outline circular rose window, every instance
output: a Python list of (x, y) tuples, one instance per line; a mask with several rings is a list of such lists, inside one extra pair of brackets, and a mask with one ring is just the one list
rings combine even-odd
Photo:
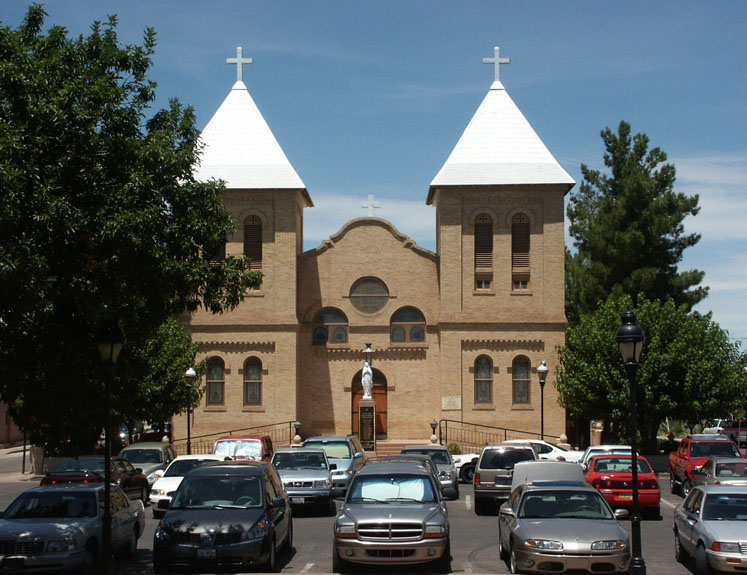
[(360, 311), (366, 313), (373, 313), (382, 309), (386, 304), (389, 298), (389, 292), (387, 287), (380, 279), (373, 277), (365, 277), (356, 281), (353, 285), (350, 292), (350, 297), (354, 307)]

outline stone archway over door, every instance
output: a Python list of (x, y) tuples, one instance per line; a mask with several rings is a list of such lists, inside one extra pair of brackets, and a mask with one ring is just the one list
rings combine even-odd
[[(382, 372), (375, 368), (372, 368), (373, 376), (373, 381), (372, 396), (376, 402), (376, 436), (377, 440), (382, 440), (387, 438), (387, 381)], [(358, 435), (359, 433), (359, 412), (358, 405), (363, 396), (363, 389), (361, 381), (362, 371), (358, 371), (353, 380), (352, 385), (352, 433)]]

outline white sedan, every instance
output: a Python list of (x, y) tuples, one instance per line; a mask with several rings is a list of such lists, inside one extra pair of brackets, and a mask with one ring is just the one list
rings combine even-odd
[(158, 509), (158, 502), (163, 499), (171, 501), (171, 496), (177, 489), (185, 475), (194, 468), (204, 463), (211, 461), (222, 461), (227, 459), (224, 455), (210, 454), (194, 454), (179, 456), (175, 458), (153, 485), (150, 491), (149, 499), (152, 507), (154, 517), (158, 518), (165, 515), (165, 511)]
[(478, 458), (479, 458), (480, 453), (468, 453), (464, 454), (452, 455), (452, 459), (455, 465), (457, 476), (463, 483), (472, 483), (474, 474), (475, 465), (476, 461), (472, 462)]

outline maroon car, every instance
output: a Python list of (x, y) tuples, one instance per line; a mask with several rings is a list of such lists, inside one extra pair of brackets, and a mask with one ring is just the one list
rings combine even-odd
[[(78, 458), (63, 459), (53, 470), (42, 478), (41, 485), (45, 485), (65, 483), (90, 483), (103, 482), (105, 474), (105, 456), (83, 456)], [(117, 485), (127, 494), (130, 499), (140, 499), (144, 505), (148, 502), (149, 486), (147, 479), (140, 468), (136, 468), (128, 461), (121, 457), (111, 457), (111, 482)]]

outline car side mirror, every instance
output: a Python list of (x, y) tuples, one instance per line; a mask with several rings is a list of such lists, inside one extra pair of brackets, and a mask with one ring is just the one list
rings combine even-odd
[(333, 463), (331, 464), (329, 464), (329, 469), (330, 471), (338, 469), (337, 468), (337, 464)]
[(354, 459), (360, 459), (364, 458), (365, 455), (364, 452), (358, 452), (354, 454)]
[(271, 507), (276, 508), (284, 508), (286, 500), (281, 496), (279, 496), (274, 498), (271, 502)]
[(629, 517), (629, 513), (627, 509), (615, 509), (614, 511), (614, 515), (616, 519), (626, 519)]
[(458, 493), (456, 489), (452, 487), (442, 487), (441, 492), (444, 497), (451, 499), (457, 499), (458, 497)]
[(160, 499), (157, 504), (157, 508), (159, 509), (168, 510), (170, 506), (170, 500), (168, 499)]
[(500, 512), (502, 514), (508, 515), (514, 517), (516, 516), (516, 513), (514, 509), (510, 507), (501, 507)]
[(135, 467), (134, 472), (130, 473), (133, 474), (141, 474), (143, 470), (141, 469), (143, 468), (136, 468)]
[(154, 472), (155, 475), (159, 478), (163, 477), (164, 473), (164, 470), (159, 469)]

